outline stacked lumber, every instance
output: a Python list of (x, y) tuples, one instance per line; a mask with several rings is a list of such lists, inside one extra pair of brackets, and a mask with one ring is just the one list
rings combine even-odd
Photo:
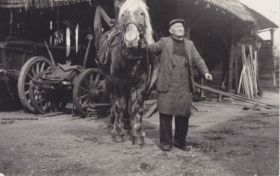
[(251, 98), (255, 98), (257, 95), (259, 88), (258, 90), (257, 77), (257, 52), (255, 51), (253, 51), (252, 45), (243, 44), (241, 48), (242, 50), (242, 70), (240, 76), (237, 93), (241, 93), (245, 95), (246, 97)]

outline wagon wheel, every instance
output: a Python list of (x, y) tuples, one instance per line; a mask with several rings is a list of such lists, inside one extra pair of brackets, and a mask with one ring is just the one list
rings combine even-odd
[(18, 86), (18, 92), (20, 100), (23, 106), (28, 110), (32, 112), (34, 112), (34, 108), (31, 104), (31, 101), (29, 95), (29, 90), (31, 82), (31, 81), (36, 74), (41, 72), (44, 71), (53, 69), (53, 67), (50, 61), (44, 57), (40, 56), (35, 56), (31, 58), (22, 66), (19, 76), (18, 83), (17, 88)]
[(73, 91), (73, 102), (76, 108), (81, 114), (84, 118), (85, 117), (91, 114), (95, 114), (96, 115), (101, 114), (107, 111), (108, 111), (108, 107), (110, 106), (108, 99), (108, 95), (106, 92), (107, 88), (106, 87), (106, 81), (104, 76), (95, 69), (88, 69), (86, 70), (80, 74), (75, 83)]
[(67, 98), (62, 95), (66, 95), (65, 94), (61, 92), (53, 92), (51, 95), (47, 90), (47, 89), (42, 88), (34, 83), (36, 82), (40, 82), (41, 79), (43, 75), (45, 75), (49, 73), (48, 71), (44, 71), (46, 72), (41, 72), (36, 75), (35, 76), (29, 88), (29, 95), (31, 103), (35, 110), (35, 112), (39, 112), (39, 113), (43, 114), (56, 111), (60, 111), (64, 109), (67, 104)]

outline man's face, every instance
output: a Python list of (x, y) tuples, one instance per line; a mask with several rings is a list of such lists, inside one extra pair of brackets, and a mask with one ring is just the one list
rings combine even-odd
[(178, 37), (183, 37), (185, 33), (185, 29), (183, 24), (181, 23), (174, 23), (170, 28), (169, 32), (173, 35), (177, 36)]

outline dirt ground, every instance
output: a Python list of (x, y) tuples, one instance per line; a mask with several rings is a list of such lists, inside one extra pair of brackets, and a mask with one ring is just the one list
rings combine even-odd
[[(122, 143), (114, 143), (110, 138), (109, 118), (98, 119), (73, 117), (70, 114), (50, 117), (44, 117), (26, 113), (22, 110), (0, 112), (0, 172), (7, 176), (17, 175), (24, 176), (64, 175), (125, 176), (138, 176), (142, 175), (155, 176), (253, 176), (279, 176), (279, 108), (267, 109), (257, 107), (237, 101), (228, 100), (220, 102), (213, 100), (195, 103), (194, 104), (198, 111), (194, 111), (190, 123), (190, 127), (187, 142), (191, 149), (190, 151), (184, 151), (174, 148), (169, 152), (164, 152), (158, 149), (158, 114), (143, 120), (146, 133), (145, 146), (141, 148), (133, 145), (128, 139)], [(258, 100), (279, 106), (279, 93), (265, 92), (264, 97)], [(243, 107), (250, 107), (245, 111)]]

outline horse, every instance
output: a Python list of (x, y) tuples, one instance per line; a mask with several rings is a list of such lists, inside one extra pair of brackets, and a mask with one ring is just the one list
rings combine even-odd
[(131, 137), (133, 144), (143, 145), (145, 133), (144, 133), (142, 125), (142, 118), (144, 110), (143, 106), (144, 98), (147, 93), (147, 88), (149, 83), (150, 69), (151, 68), (147, 51), (141, 48), (141, 42), (145, 42), (149, 44), (155, 43), (152, 36), (152, 29), (150, 17), (148, 12), (148, 8), (144, 0), (126, 0), (121, 6), (119, 10), (119, 15), (117, 21), (117, 25), (107, 32), (100, 36), (99, 49), (98, 53), (99, 57), (100, 69), (108, 82), (109, 92), (111, 99), (111, 113), (114, 118), (113, 122), (112, 137), (115, 142), (124, 142), (124, 137), (127, 133)]

